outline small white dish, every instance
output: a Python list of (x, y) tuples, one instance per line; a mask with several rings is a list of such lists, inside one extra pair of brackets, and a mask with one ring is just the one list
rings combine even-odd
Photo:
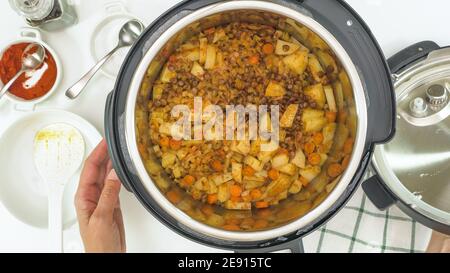
[[(91, 55), (95, 63), (101, 59), (117, 45), (119, 32), (123, 25), (130, 20), (136, 19), (142, 22), (140, 19), (128, 12), (124, 4), (118, 1), (114, 1), (105, 4), (105, 16), (100, 21), (93, 31), (91, 35), (90, 49)], [(115, 80), (130, 48), (121, 48), (103, 65), (100, 71), (103, 75), (110, 79)]]
[[(72, 126), (78, 129), (84, 138), (86, 145), (86, 158), (98, 144), (102, 138), (96, 128), (80, 117), (74, 114), (68, 112), (57, 110), (47, 110), (32, 113), (27, 115), (15, 122), (12, 126), (8, 128), (0, 139), (0, 146), (2, 150), (0, 154), (0, 172), (1, 176), (0, 187), (0, 200), (10, 213), (19, 220), (28, 225), (39, 228), (46, 229), (48, 226), (48, 199), (47, 186), (38, 173), (33, 158), (34, 140), (38, 131), (49, 125), (57, 123), (64, 123)], [(65, 229), (70, 228), (76, 221), (76, 216), (74, 204), (74, 197), (78, 184), (81, 170), (79, 170), (67, 184), (64, 194), (63, 209), (63, 222)]]
[[(55, 93), (59, 86), (62, 79), (63, 70), (59, 56), (56, 53), (48, 44), (43, 41), (40, 31), (34, 28), (25, 27), (20, 30), (18, 39), (13, 41), (7, 45), (1, 50), (0, 55), (0, 60), (3, 55), (5, 51), (13, 45), (23, 43), (38, 43), (44, 46), (53, 57), (55, 61), (57, 68), (57, 77), (55, 83), (52, 88), (49, 92), (43, 96), (33, 100), (25, 100), (21, 98), (15, 96), (10, 93), (9, 92), (5, 94), (5, 98), (6, 98), (15, 105), (16, 110), (22, 110), (27, 111), (34, 110), (35, 106), (40, 103), (46, 100)], [(0, 79), (0, 88), (4, 85)]]

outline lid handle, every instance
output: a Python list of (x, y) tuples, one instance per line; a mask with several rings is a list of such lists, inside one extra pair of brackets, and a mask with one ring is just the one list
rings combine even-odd
[(388, 63), (392, 73), (397, 74), (402, 70), (411, 64), (417, 61), (426, 57), (433, 51), (440, 49), (440, 46), (434, 42), (430, 41), (423, 41), (418, 43), (417, 43), (406, 48), (396, 54), (389, 59)]
[(396, 201), (392, 195), (387, 191), (382, 182), (379, 176), (376, 175), (363, 182), (362, 187), (365, 193), (372, 202), (378, 209), (383, 211), (387, 209), (396, 203)]

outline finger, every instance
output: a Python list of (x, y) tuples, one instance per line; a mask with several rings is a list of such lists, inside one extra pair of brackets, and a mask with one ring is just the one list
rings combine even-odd
[(105, 185), (104, 186), (99, 200), (98, 205), (94, 213), (97, 217), (113, 219), (113, 215), (115, 208), (116, 210), (116, 205), (119, 199), (119, 196), (121, 185), (116, 173), (113, 169), (109, 174), (105, 181)]
[(107, 145), (104, 139), (94, 150), (91, 154), (87, 159), (84, 166), (81, 176), (80, 183), (80, 187), (92, 185), (96, 185), (99, 180), (104, 180), (99, 176), (103, 173), (101, 171), (104, 166), (109, 158), (108, 152)]
[(126, 251), (126, 247), (125, 230), (122, 212), (120, 208), (121, 207), (117, 208), (116, 207), (114, 214), (114, 219), (118, 226), (120, 237), (122, 252), (123, 253), (127, 252)]

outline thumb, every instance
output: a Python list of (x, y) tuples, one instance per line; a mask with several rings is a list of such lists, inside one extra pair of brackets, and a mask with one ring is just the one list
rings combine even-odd
[(112, 220), (114, 211), (116, 208), (119, 200), (119, 196), (121, 185), (121, 183), (115, 171), (111, 170), (106, 179), (102, 191), (95, 213), (99, 217), (110, 217)]

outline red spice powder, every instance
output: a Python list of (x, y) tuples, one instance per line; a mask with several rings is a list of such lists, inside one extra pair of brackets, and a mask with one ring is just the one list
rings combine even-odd
[[(50, 91), (54, 85), (57, 77), (57, 68), (56, 63), (52, 55), (46, 49), (46, 58), (44, 62), (49, 66), (37, 83), (33, 86), (27, 88), (23, 85), (30, 77), (24, 73), (19, 77), (9, 90), (11, 94), (15, 95), (17, 97), (27, 100), (33, 100), (42, 97)], [(4, 85), (15, 76), (20, 71), (22, 55), (29, 43), (19, 43), (12, 46), (5, 51), (0, 61), (0, 78)]]

